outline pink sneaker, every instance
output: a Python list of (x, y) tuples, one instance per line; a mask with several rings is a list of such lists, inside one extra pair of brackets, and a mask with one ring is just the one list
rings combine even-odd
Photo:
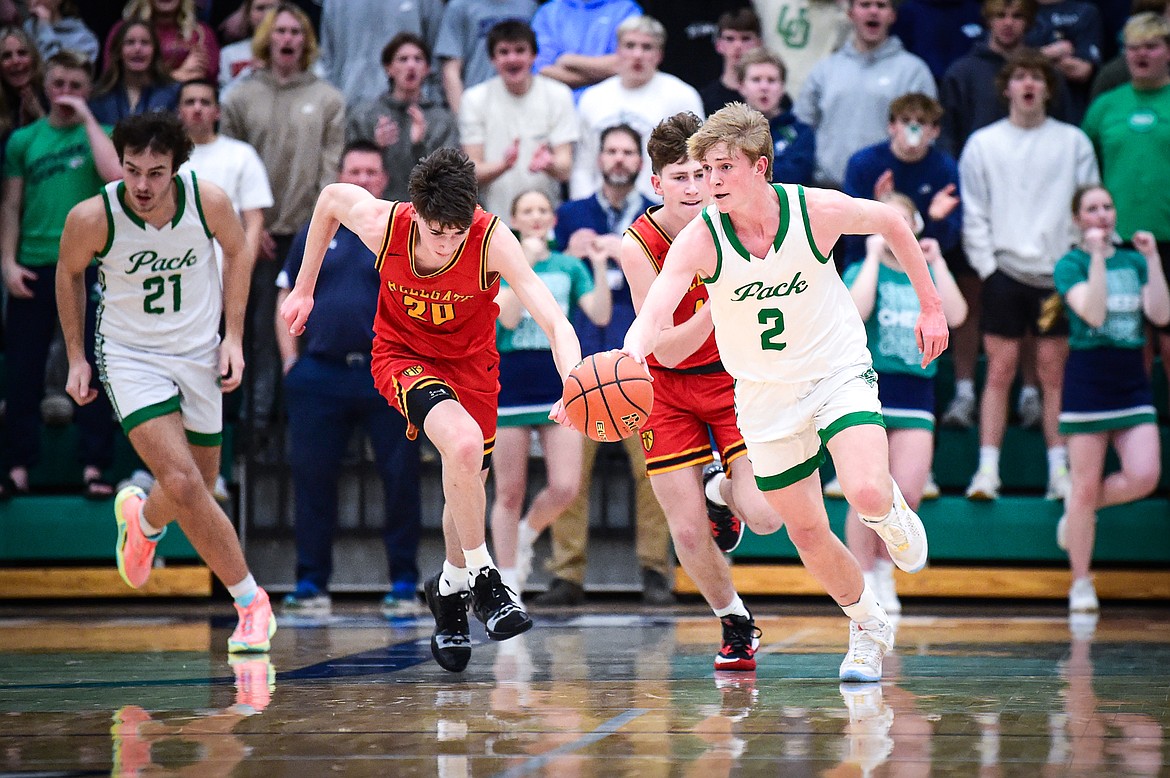
[(264, 711), (270, 703), (272, 695), (275, 690), (275, 681), (276, 671), (268, 656), (262, 655), (231, 656), (228, 660), (235, 677), (236, 703), (231, 710), (242, 715), (253, 715)]
[(264, 653), (270, 651), (270, 640), (276, 631), (277, 625), (267, 593), (263, 588), (259, 588), (251, 604), (246, 607), (236, 604), (235, 607), (239, 615), (239, 623), (228, 641), (228, 653), (238, 653), (245, 652)]
[(114, 509), (118, 530), (118, 536), (115, 551), (118, 570), (123, 580), (131, 587), (136, 589), (142, 587), (149, 578), (158, 541), (165, 535), (165, 530), (153, 538), (148, 538), (143, 534), (139, 521), (139, 516), (146, 498), (145, 492), (135, 486), (128, 486), (119, 491), (115, 500)]

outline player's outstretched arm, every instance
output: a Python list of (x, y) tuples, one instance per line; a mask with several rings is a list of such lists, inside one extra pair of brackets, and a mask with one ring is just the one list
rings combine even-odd
[(297, 336), (303, 333), (305, 324), (313, 306), (313, 296), (317, 279), (325, 253), (339, 226), (343, 224), (358, 236), (369, 249), (376, 253), (381, 249), (381, 243), (392, 203), (376, 198), (363, 188), (354, 184), (336, 183), (325, 187), (319, 196), (313, 212), (307, 237), (303, 261), (294, 286), (280, 310), (280, 315), (289, 328), (290, 334)]
[(243, 347), (242, 343), (247, 301), (255, 260), (254, 249), (247, 239), (243, 225), (230, 199), (220, 187), (209, 181), (200, 181), (200, 200), (208, 226), (224, 251), (223, 287), (224, 337), (220, 346), (219, 366), (221, 391), (228, 393), (239, 387), (244, 369)]
[[(640, 307), (638, 314), (626, 335), (622, 351), (644, 365), (646, 355), (652, 353), (666, 364), (659, 352), (663, 331), (673, 324), (673, 314), (696, 274), (706, 278), (714, 274), (716, 263), (715, 247), (710, 232), (701, 218), (695, 218), (684, 227), (673, 242), (664, 262), (662, 271), (648, 284), (641, 301), (634, 297), (635, 305)], [(700, 311), (692, 320), (697, 319), (696, 332), (685, 333), (675, 341), (668, 339), (666, 357), (678, 356), (679, 362), (703, 343), (701, 339), (684, 354), (688, 339), (697, 336), (697, 331), (703, 322)], [(626, 270), (626, 251), (623, 245), (623, 270)], [(632, 296), (635, 287), (631, 279)], [(709, 311), (706, 316), (709, 322)]]
[[(660, 363), (668, 368), (676, 366), (703, 344), (713, 329), (709, 306), (704, 305), (692, 316), (680, 325), (674, 325), (672, 320), (660, 333), (653, 353)], [(648, 292), (658, 275), (641, 245), (627, 235), (622, 238), (621, 265), (631, 290), (632, 301), (636, 312), (640, 312)]]
[(62, 233), (55, 281), (58, 311), (68, 360), (66, 391), (79, 405), (85, 405), (97, 398), (97, 391), (91, 387), (92, 369), (86, 358), (84, 340), (86, 292), (84, 276), (86, 269), (97, 253), (104, 247), (108, 237), (107, 219), (101, 197), (96, 195), (80, 203), (70, 210)]
[(488, 269), (500, 274), (549, 339), (555, 363), (562, 381), (581, 359), (580, 345), (575, 332), (551, 293), (530, 266), (517, 239), (510, 231), (497, 229), (492, 234), (488, 254)]
[(806, 204), (814, 241), (825, 256), (842, 234), (880, 234), (890, 248), (909, 278), (919, 300), (921, 311), (915, 328), (919, 348), (923, 356), (923, 367), (937, 358), (948, 345), (949, 334), (941, 300), (927, 268), (927, 264), (917, 239), (899, 211), (888, 204), (853, 197), (831, 190), (806, 188)]

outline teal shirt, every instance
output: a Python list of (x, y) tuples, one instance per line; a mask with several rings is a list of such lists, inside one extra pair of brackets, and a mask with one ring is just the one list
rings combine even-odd
[[(533, 270), (550, 291), (567, 318), (582, 296), (592, 291), (594, 286), (592, 277), (584, 264), (579, 259), (557, 252), (552, 252), (549, 257), (534, 266)], [(497, 349), (502, 353), (523, 350), (551, 350), (551, 345), (545, 333), (532, 317), (526, 308), (516, 329), (509, 329), (496, 322)], [(501, 288), (508, 284), (501, 278)]]
[[(1069, 345), (1071, 349), (1080, 350), (1106, 347), (1140, 349), (1145, 343), (1142, 292), (1148, 278), (1148, 270), (1145, 258), (1134, 250), (1118, 248), (1106, 261), (1106, 318), (1101, 327), (1093, 328), (1066, 305), (1070, 326)], [(1054, 272), (1055, 288), (1063, 298), (1067, 298), (1068, 291), (1077, 284), (1088, 280), (1090, 256), (1080, 248), (1074, 248), (1057, 262)]]
[(28, 267), (52, 266), (57, 263), (60, 239), (68, 212), (73, 206), (98, 193), (105, 182), (97, 171), (84, 125), (55, 129), (45, 118), (14, 131), (7, 142), (3, 174), (5, 179), (23, 178), (23, 196), (17, 257), (18, 263)]
[[(920, 312), (920, 305), (909, 278), (905, 273), (880, 264), (878, 272), (876, 296), (873, 312), (865, 322), (868, 345), (876, 372), (905, 374), (931, 378), (937, 373), (937, 361), (931, 363), (925, 368), (921, 367), (922, 355), (918, 348), (915, 328)], [(850, 288), (860, 273), (863, 262), (855, 262), (844, 271), (843, 280)]]

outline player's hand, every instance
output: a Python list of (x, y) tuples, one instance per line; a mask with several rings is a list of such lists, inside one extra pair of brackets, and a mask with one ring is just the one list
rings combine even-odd
[(70, 362), (65, 389), (68, 395), (79, 405), (85, 405), (94, 401), (98, 397), (97, 390), (91, 387), (92, 369), (87, 360), (83, 360), (76, 362)]
[(923, 356), (922, 367), (926, 367), (929, 363), (938, 358), (947, 347), (949, 342), (949, 329), (940, 303), (934, 310), (921, 312), (915, 326), (917, 344)]
[(563, 427), (572, 429), (567, 413), (564, 407), (563, 399), (558, 399), (551, 408), (548, 418)]
[(32, 288), (28, 285), (36, 279), (36, 273), (31, 270), (16, 263), (3, 263), (3, 275), (4, 283), (11, 296), (20, 299), (31, 299), (34, 295)]
[(244, 368), (244, 362), (242, 344), (237, 338), (225, 338), (219, 348), (219, 364), (220, 388), (223, 393), (229, 393), (240, 386)]
[(1134, 233), (1132, 237), (1132, 242), (1136, 250), (1144, 256), (1148, 258), (1153, 257), (1158, 257), (1158, 251), (1155, 236), (1150, 232), (1142, 230)]
[(289, 328), (289, 333), (295, 337), (303, 334), (307, 320), (313, 308), (314, 302), (312, 296), (297, 291), (295, 287), (280, 307), (280, 316)]

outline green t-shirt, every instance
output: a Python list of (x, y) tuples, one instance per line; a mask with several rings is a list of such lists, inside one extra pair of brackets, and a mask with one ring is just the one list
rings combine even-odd
[(1102, 169), (1102, 181), (1112, 194), (1115, 201), (1118, 233), (1128, 241), (1136, 230), (1150, 230), (1159, 241), (1170, 240), (1170, 189), (1166, 186), (1170, 173), (1170, 86), (1150, 91), (1136, 91), (1131, 83), (1101, 94), (1090, 106), (1083, 122), (1083, 129), (1093, 143)]
[[(1144, 318), (1142, 302), (1142, 290), (1148, 279), (1148, 270), (1145, 258), (1136, 251), (1118, 248), (1106, 261), (1106, 318), (1101, 327), (1093, 328), (1066, 305), (1070, 326), (1069, 347), (1075, 350), (1109, 347), (1137, 349), (1144, 345)], [(1073, 286), (1089, 279), (1090, 256), (1079, 248), (1074, 248), (1057, 262), (1054, 272), (1055, 288), (1064, 299)]]
[[(549, 289), (564, 313), (568, 318), (582, 296), (594, 289), (593, 279), (586, 267), (579, 259), (553, 251), (549, 257), (533, 266), (534, 272)], [(524, 350), (551, 350), (551, 345), (546, 335), (525, 308), (519, 323), (515, 329), (507, 329), (497, 322), (496, 329), (498, 350), (502, 353)], [(501, 286), (506, 287), (507, 283), (501, 278)]]
[(98, 173), (84, 126), (78, 125), (66, 128), (54, 128), (43, 118), (12, 133), (7, 143), (3, 174), (5, 178), (23, 178), (23, 197), (17, 257), (18, 264), (30, 267), (51, 266), (57, 263), (60, 240), (68, 212), (73, 206), (98, 193), (105, 182)]
[[(909, 278), (905, 273), (880, 263), (878, 272), (876, 296), (873, 312), (865, 322), (866, 333), (874, 369), (879, 373), (898, 373), (931, 378), (937, 373), (937, 361), (930, 363), (925, 369), (921, 365), (922, 357), (917, 344), (915, 328), (920, 312), (920, 305)], [(862, 268), (863, 262), (859, 261), (847, 267), (842, 277), (845, 284), (851, 288)]]

